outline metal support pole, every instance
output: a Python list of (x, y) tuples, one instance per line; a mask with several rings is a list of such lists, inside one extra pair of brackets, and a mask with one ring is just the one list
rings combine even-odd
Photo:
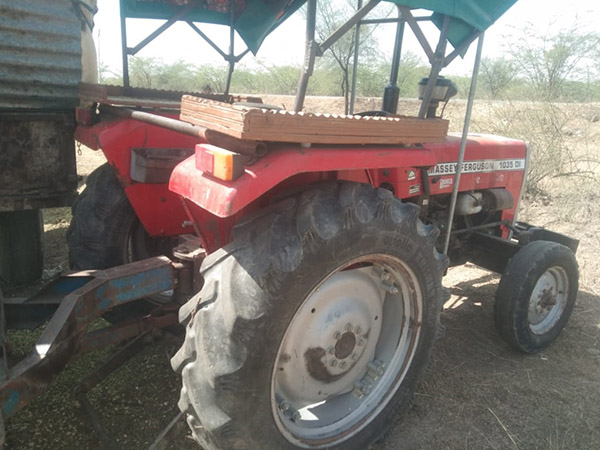
[(419, 119), (423, 119), (426, 117), (429, 106), (438, 77), (441, 70), (444, 66), (444, 62), (447, 44), (447, 33), (451, 18), (450, 16), (444, 16), (443, 22), (440, 35), (440, 38), (433, 57), (431, 70), (428, 78), (428, 82), (426, 86), (418, 116)]
[(413, 15), (408, 7), (399, 5), (398, 7), (401, 12), (403, 17), (409, 25), (427, 56), (429, 61), (429, 62), (433, 64), (434, 57), (434, 53), (430, 46), (428, 41)]
[(175, 131), (177, 132), (204, 139), (211, 144), (220, 147), (239, 153), (257, 157), (264, 156), (267, 152), (267, 146), (263, 142), (243, 140), (238, 139), (222, 133), (199, 126), (190, 124), (179, 120), (150, 113), (143, 111), (109, 105), (102, 104), (98, 107), (101, 113), (111, 114), (120, 117), (128, 118)]
[(402, 19), (402, 14), (399, 8), (398, 11), (399, 20), (397, 24), (395, 42), (390, 73), (390, 77), (388, 85), (384, 88), (384, 92), (382, 102), (382, 110), (390, 113), (391, 114), (396, 114), (397, 110), (399, 94), (399, 89), (397, 85), (402, 48), (405, 26), (405, 21), (399, 19)]
[(228, 58), (227, 54), (222, 50), (204, 33), (191, 21), (187, 21), (187, 24), (203, 39), (224, 59), (227, 60)]
[[(395, 85), (396, 85), (398, 80), (399, 68), (402, 52), (403, 39), (405, 26), (405, 21), (398, 21), (396, 33), (395, 44), (393, 52), (392, 64), (389, 83)], [(400, 10), (399, 12), (399, 18), (401, 15)]]
[(317, 0), (308, 0), (307, 5), (306, 34), (306, 43), (304, 63), (299, 81), (296, 97), (294, 109), (297, 113), (302, 110), (307, 90), (308, 82), (313, 72), (316, 55), (317, 47), (315, 40), (316, 18)]
[(478, 30), (476, 30), (466, 39), (459, 45), (448, 55), (446, 57), (444, 61), (444, 67), (448, 66), (452, 61), (465, 52), (476, 39), (480, 36), (481, 32)]
[[(351, 116), (354, 112), (354, 108), (356, 96), (357, 67), (358, 65), (358, 55), (360, 44), (360, 31), (361, 23), (357, 22), (355, 30), (355, 36), (353, 62), (352, 72), (351, 87), (351, 93), (349, 109), (349, 113)], [(362, 0), (357, 0), (357, 11), (362, 8)]]
[(134, 47), (127, 49), (129, 55), (135, 55), (155, 39), (163, 33), (173, 25), (186, 16), (192, 8), (189, 6), (182, 9), (176, 14), (141, 41)]
[(460, 180), (462, 172), (462, 168), (464, 160), (471, 117), (477, 82), (483, 47), (484, 33), (481, 33), (478, 42), (477, 50), (471, 82), (465, 117), (459, 154), (450, 205), (450, 209), (445, 238), (443, 254), (448, 254), (449, 244), (455, 212)]
[(380, 0), (372, 0), (364, 6), (328, 37), (318, 47), (318, 55), (321, 56), (327, 50), (347, 32), (350, 30), (365, 16), (379, 4)]
[(121, 2), (120, 16), (121, 22), (121, 34), (122, 56), (123, 80), (123, 84), (126, 88), (130, 87), (129, 71), (128, 66), (128, 51), (127, 42), (126, 19), (125, 14), (123, 8), (123, 2)]
[(235, 56), (234, 51), (235, 31), (234, 27), (235, 19), (235, 4), (234, 0), (229, 0), (230, 18), (230, 40), (228, 60), (229, 64), (227, 79), (224, 94), (228, 96), (231, 85), (232, 78), (235, 66)]

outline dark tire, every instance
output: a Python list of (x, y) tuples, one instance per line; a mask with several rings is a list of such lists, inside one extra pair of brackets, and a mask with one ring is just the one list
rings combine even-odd
[(554, 242), (544, 241), (535, 241), (521, 248), (507, 265), (498, 287), (494, 310), (496, 327), (502, 339), (515, 349), (527, 353), (536, 353), (550, 345), (559, 335), (567, 323), (575, 303), (578, 290), (578, 266), (573, 252), (567, 247)]
[[(187, 328), (184, 344), (172, 360), (173, 368), (182, 374), (183, 387), (178, 407), (185, 412), (194, 437), (206, 449), (294, 449), (299, 448), (364, 449), (384, 435), (396, 414), (409, 408), (417, 380), (426, 367), (437, 332), (443, 292), (441, 278), (448, 260), (434, 250), (439, 231), (418, 221), (418, 206), (402, 203), (389, 192), (350, 182), (313, 188), (253, 215), (235, 229), (232, 243), (208, 256), (201, 267), (205, 282), (203, 290), (180, 309), (180, 321)], [(307, 394), (298, 400), (298, 385), (293, 381), (297, 373), (308, 373), (303, 386), (324, 403), (312, 405), (315, 399)], [(295, 401), (285, 402), (284, 395), (292, 397), (305, 407), (307, 400), (318, 420), (311, 427)], [(375, 297), (364, 298), (364, 292), (373, 292)], [(374, 315), (380, 304), (383, 314)], [(350, 391), (341, 388), (348, 380)], [(322, 385), (330, 392), (315, 390)]]
[[(140, 223), (122, 187), (118, 181), (113, 168), (107, 162), (93, 171), (87, 179), (85, 188), (72, 206), (72, 219), (67, 232), (67, 239), (69, 247), (69, 262), (71, 270), (100, 270), (163, 254), (169, 254), (174, 244), (171, 238), (151, 238)], [(149, 307), (146, 301), (138, 301), (119, 310), (126, 315), (148, 312)], [(166, 301), (168, 296), (160, 295), (152, 298), (160, 303)]]

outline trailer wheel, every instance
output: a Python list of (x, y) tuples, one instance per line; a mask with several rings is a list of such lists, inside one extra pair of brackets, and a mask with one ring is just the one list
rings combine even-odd
[(197, 441), (206, 449), (295, 449), (299, 448), (364, 449), (384, 434), (394, 415), (410, 407), (416, 382), (427, 365), (437, 331), (443, 291), (440, 281), (448, 260), (435, 251), (434, 245), (439, 233), (435, 227), (421, 224), (416, 205), (403, 203), (386, 190), (377, 190), (365, 185), (345, 183), (311, 189), (260, 212), (236, 228), (232, 243), (208, 256), (203, 264), (204, 289), (180, 309), (180, 319), (186, 328), (185, 343), (172, 360), (173, 368), (182, 374), (183, 385), (179, 404)]
[(547, 347), (558, 337), (568, 320), (576, 300), (578, 289), (578, 266), (573, 252), (567, 247), (554, 242), (544, 241), (534, 241), (521, 249), (509, 262), (502, 277), (497, 291), (494, 311), (496, 327), (501, 337), (514, 349), (528, 353), (536, 353)]
[[(104, 269), (163, 254), (168, 254), (175, 244), (168, 238), (151, 238), (144, 229), (130, 204), (125, 192), (117, 180), (114, 169), (106, 163), (93, 171), (87, 179), (85, 188), (76, 200), (72, 208), (72, 220), (67, 232), (67, 238), (69, 246), (69, 265), (72, 270)], [(144, 312), (143, 302), (135, 302), (132, 308), (126, 307), (127, 310)], [(156, 302), (163, 302), (170, 298), (169, 293), (151, 297)]]

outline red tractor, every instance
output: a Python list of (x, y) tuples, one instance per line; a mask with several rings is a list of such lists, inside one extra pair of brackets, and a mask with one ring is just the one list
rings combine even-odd
[[(449, 295), (441, 283), (448, 266), (470, 262), (503, 274), (496, 297), (495, 320), (500, 336), (515, 349), (533, 354), (553, 343), (567, 322), (578, 292), (578, 269), (574, 255), (579, 241), (516, 221), (516, 215), (524, 189), (529, 155), (525, 142), (495, 136), (467, 134), (477, 73), (475, 69), (463, 134), (431, 142), (388, 143), (376, 134), (360, 143), (313, 143), (283, 136), (290, 131), (282, 128), (280, 139), (253, 140), (228, 136), (222, 129), (194, 125), (180, 120), (168, 93), (144, 91), (126, 88), (82, 86), (82, 98), (95, 102), (92, 108), (78, 108), (77, 141), (105, 153), (108, 162), (92, 173), (75, 205), (68, 234), (71, 264), (76, 270), (101, 269), (132, 263), (103, 273), (101, 283), (77, 292), (78, 298), (56, 323), (60, 330), (46, 340), (54, 369), (69, 360), (59, 342), (76, 342), (67, 356), (82, 348), (80, 324), (111, 311), (127, 321), (145, 308), (177, 309), (187, 337), (171, 364), (182, 376), (183, 386), (179, 403), (195, 438), (205, 449), (366, 448), (384, 434), (392, 416), (410, 407), (416, 383), (428, 363), (434, 341), (440, 333), (440, 312)], [(432, 65), (430, 76), (421, 82), (419, 121), (437, 121), (437, 106), (456, 93), (454, 85), (438, 73), (477, 40), (476, 70), (481, 54), (484, 30), (515, 2), (398, 1), (397, 38), (389, 85), (385, 88), (382, 110), (356, 114), (367, 122), (395, 116), (398, 100), (396, 83), (404, 25), (408, 24), (421, 43)], [(345, 25), (320, 44), (314, 39), (316, 0), (309, 0), (307, 18), (307, 53), (295, 107), (300, 112), (315, 58), (344, 33), (351, 31), (378, 2), (364, 5)], [(25, 396), (34, 390), (21, 375), (43, 370), (31, 364), (0, 388), (6, 417)], [(267, 111), (273, 107), (228, 94), (203, 96), (248, 110)], [(162, 3), (122, 1), (123, 30), (126, 17), (140, 17), (134, 7), (168, 8)], [(431, 19), (441, 31), (438, 45), (432, 50), (418, 22)], [(177, 21), (197, 11), (187, 6), (172, 7)], [(434, 14), (415, 18), (410, 9), (421, 6)], [(295, 2), (276, 17), (283, 19), (303, 2)], [(232, 50), (227, 57), (232, 71), (237, 59)], [(246, 37), (252, 50), (262, 39)], [(124, 45), (125, 75), (127, 55), (137, 51)], [(279, 23), (266, 21), (265, 31)], [(449, 41), (455, 50), (445, 52)]]

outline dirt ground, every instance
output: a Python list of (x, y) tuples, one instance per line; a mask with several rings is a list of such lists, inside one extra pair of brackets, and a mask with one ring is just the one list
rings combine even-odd
[[(600, 211), (598, 186), (569, 185), (568, 190), (562, 181), (549, 188), (547, 196), (525, 199), (520, 219), (575, 236), (581, 240), (578, 256), (581, 272), (580, 294), (569, 324), (555, 344), (538, 355), (522, 355), (510, 350), (497, 335), (493, 322), (493, 300), (499, 277), (472, 265), (451, 269), (444, 282), (453, 294), (441, 314), (446, 333), (435, 347), (432, 367), (418, 385), (414, 408), (407, 414), (397, 417), (387, 441), (375, 446), (375, 450), (426, 449), (600, 449), (600, 264), (597, 256), (600, 251)], [(167, 361), (179, 345), (178, 338), (168, 337), (148, 347), (89, 394), (90, 401), (100, 416), (106, 430), (122, 449), (146, 449), (177, 412), (176, 405), (180, 383)], [(102, 447), (71, 394), (74, 384), (110, 356), (111, 348), (85, 356), (69, 366), (47, 392), (7, 421), (7, 449), (98, 449)], [(46, 278), (67, 268), (65, 234), (70, 218), (69, 209), (45, 210), (46, 250)], [(173, 434), (157, 448), (188, 449), (197, 448), (188, 436), (186, 425), (180, 423)], [(78, 157), (79, 173), (84, 177), (104, 161), (102, 154), (84, 148)], [(10, 335), (13, 353), (24, 355), (35, 340), (35, 333), (17, 332)], [(314, 109), (339, 107), (339, 99), (313, 99)], [(588, 135), (588, 144), (598, 151), (600, 146), (599, 128)], [(360, 109), (375, 109), (366, 99)], [(266, 102), (279, 104), (281, 99), (267, 98)]]

